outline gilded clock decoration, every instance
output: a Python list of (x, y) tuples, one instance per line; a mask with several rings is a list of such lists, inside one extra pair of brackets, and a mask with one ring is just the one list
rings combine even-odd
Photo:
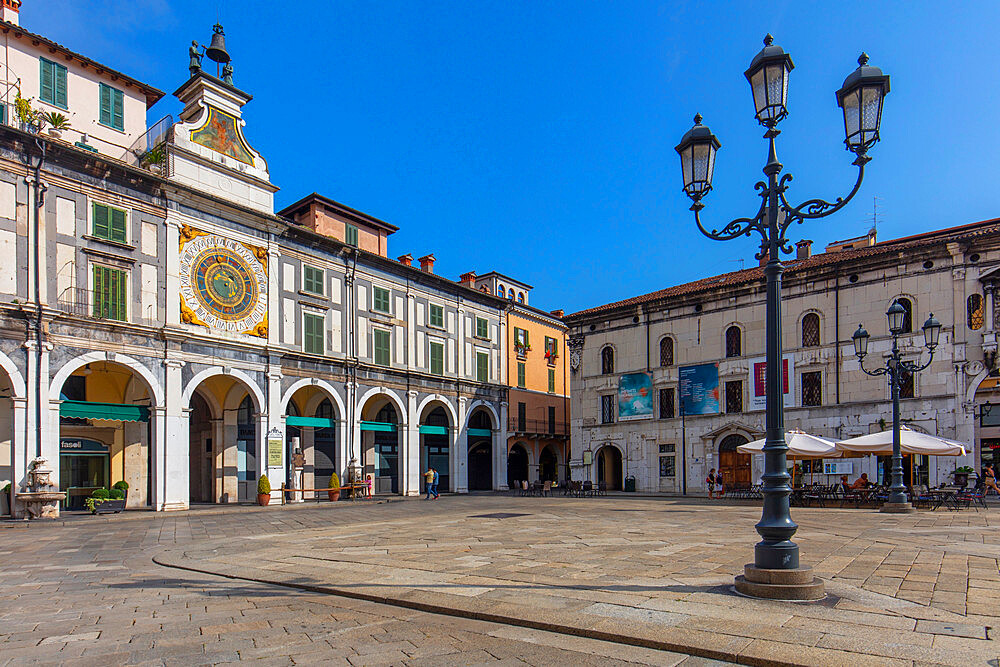
[(263, 249), (214, 235), (202, 233), (198, 235), (189, 234), (181, 253), (180, 260), (182, 321), (234, 333), (242, 333), (262, 337), (267, 336), (266, 299), (266, 264), (259, 259), (267, 254)]

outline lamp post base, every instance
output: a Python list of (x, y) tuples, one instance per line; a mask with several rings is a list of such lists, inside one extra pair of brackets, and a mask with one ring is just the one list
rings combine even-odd
[(896, 502), (886, 502), (881, 507), (879, 511), (883, 513), (898, 513), (903, 514), (916, 512), (915, 508), (908, 502), (894, 503)]
[(798, 601), (817, 600), (825, 597), (824, 582), (813, 575), (811, 567), (801, 567), (793, 569), (759, 569), (753, 564), (746, 564), (744, 574), (735, 577), (735, 588), (739, 593), (752, 597), (775, 600), (794, 600)]

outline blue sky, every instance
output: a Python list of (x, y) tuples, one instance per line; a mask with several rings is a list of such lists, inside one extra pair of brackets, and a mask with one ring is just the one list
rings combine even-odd
[(237, 85), (255, 96), (245, 109), (247, 138), (268, 159), (278, 209), (313, 190), (401, 227), (390, 239), (390, 255), (436, 253), (436, 272), (455, 279), (464, 271), (501, 271), (534, 285), (532, 305), (571, 312), (741, 267), (753, 263), (754, 240), (710, 241), (697, 232), (680, 186), (679, 161), (673, 148), (699, 111), (723, 144), (704, 220), (715, 225), (756, 211), (754, 189), (767, 153), (743, 73), (768, 31), (793, 57), (788, 117), (782, 124), (778, 157), (795, 176), (788, 199), (831, 198), (847, 194), (855, 179), (834, 94), (864, 49), (892, 79), (879, 144), (858, 198), (837, 215), (795, 228), (793, 240), (811, 238), (815, 248), (868, 231), (878, 196), (878, 238), (886, 239), (1000, 216), (993, 157), (1000, 147), (996, 34), (1000, 2), (838, 2), (436, 2), (372, 1), (296, 2), (149, 0), (24, 0), (20, 24), (164, 90), (169, 96), (150, 110), (150, 123), (180, 108), (172, 93), (187, 78), (187, 47), (192, 39), (207, 43), (217, 16), (225, 27)]

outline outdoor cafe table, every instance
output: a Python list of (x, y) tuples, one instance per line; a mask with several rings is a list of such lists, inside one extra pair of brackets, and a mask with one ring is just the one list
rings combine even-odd
[(943, 505), (947, 505), (949, 509), (960, 510), (961, 506), (958, 497), (959, 487), (943, 487), (941, 488), (931, 489), (927, 492), (934, 500), (932, 511), (938, 509)]

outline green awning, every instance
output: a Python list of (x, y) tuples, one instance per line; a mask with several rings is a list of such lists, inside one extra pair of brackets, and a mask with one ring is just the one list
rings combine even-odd
[(424, 425), (419, 425), (419, 433), (427, 435), (448, 435), (450, 429), (446, 426)]
[(483, 437), (491, 437), (493, 433), (491, 429), (473, 428), (468, 428), (468, 435), (472, 436)]
[(363, 432), (364, 431), (392, 432), (396, 431), (397, 425), (392, 423), (387, 423), (368, 421), (362, 421), (360, 428)]
[(286, 426), (310, 427), (319, 428), (333, 427), (337, 420), (327, 418), (292, 416), (286, 416)]
[(150, 418), (150, 407), (138, 405), (63, 400), (60, 405), (60, 416), (63, 417), (119, 421), (148, 422)]

